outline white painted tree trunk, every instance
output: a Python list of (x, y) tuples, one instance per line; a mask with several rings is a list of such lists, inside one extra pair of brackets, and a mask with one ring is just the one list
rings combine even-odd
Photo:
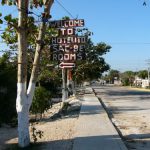
[(28, 146), (30, 142), (29, 129), (29, 113), (28, 108), (29, 106), (26, 93), (26, 85), (22, 83), (18, 83), (17, 86), (17, 94), (16, 107), (18, 115), (18, 142), (20, 147), (24, 147)]
[(29, 126), (29, 111), (32, 101), (34, 93), (35, 88), (35, 84), (34, 83), (30, 83), (28, 88), (27, 95), (26, 92), (26, 84), (20, 83), (18, 83), (17, 86), (17, 96), (16, 107), (18, 115), (18, 142), (20, 147), (25, 147), (29, 145), (30, 143)]
[(27, 97), (29, 106), (29, 110), (31, 105), (32, 104), (32, 100), (34, 95), (35, 87), (35, 83), (31, 82), (30, 81), (27, 92)]

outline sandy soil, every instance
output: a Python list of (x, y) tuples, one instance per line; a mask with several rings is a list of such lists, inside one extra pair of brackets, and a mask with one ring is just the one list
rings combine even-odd
[[(56, 104), (55, 104), (52, 109), (49, 109), (44, 115), (44, 119), (41, 121), (33, 125), (37, 130), (43, 131), (43, 137), (40, 139), (39, 137), (37, 143), (39, 144), (38, 147), (38, 149), (43, 150), (55, 150), (59, 149), (64, 150), (71, 150), (73, 145), (73, 141), (74, 129), (76, 122), (78, 118), (79, 111), (73, 111), (64, 115), (58, 113), (58, 112), (61, 107), (60, 103)], [(15, 128), (5, 127), (7, 126), (0, 128), (0, 150), (3, 150), (13, 145), (16, 145), (18, 141), (17, 136), (17, 128)], [(30, 128), (30, 134), (32, 135), (31, 129), (31, 125)], [(33, 143), (33, 139), (31, 136), (31, 140)]]
[(142, 114), (135, 115), (129, 114), (131, 115), (119, 114), (113, 114), (113, 116), (112, 121), (119, 130), (121, 133), (129, 150), (134, 150), (132, 149), (141, 150), (150, 150), (150, 116)]

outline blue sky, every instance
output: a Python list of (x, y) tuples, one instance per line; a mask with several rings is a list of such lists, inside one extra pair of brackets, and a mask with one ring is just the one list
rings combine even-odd
[[(78, 0), (74, 1), (70, 0), (58, 0), (74, 17), (74, 18), (78, 17), (80, 19), (85, 19), (85, 24), (94, 34), (92, 37), (93, 42), (96, 43), (100, 42), (104, 42), (112, 46), (112, 50), (104, 56), (107, 62), (111, 65), (112, 69), (116, 69), (121, 71), (130, 70), (134, 70), (134, 71), (142, 69), (146, 69), (148, 66), (146, 60), (150, 59), (150, 2), (147, 0), (148, 3), (146, 7), (142, 6), (143, 0), (95, 0), (91, 1), (85, 0)], [(70, 16), (59, 4), (56, 0), (53, 6), (51, 12), (52, 17), (57, 20), (65, 16)], [(15, 9), (6, 9), (16, 15)], [(0, 6), (0, 10), (4, 12), (4, 8)]]

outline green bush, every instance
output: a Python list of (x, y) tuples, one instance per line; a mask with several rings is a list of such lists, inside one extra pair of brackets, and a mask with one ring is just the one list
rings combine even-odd
[(16, 120), (17, 113), (16, 112), (16, 91), (17, 75), (16, 76), (17, 71), (16, 68), (15, 63), (10, 61), (9, 54), (5, 53), (7, 54), (2, 54), (4, 55), (0, 57), (0, 123), (10, 123), (14, 121), (12, 120)]
[(51, 105), (51, 97), (50, 92), (49, 92), (43, 87), (37, 87), (35, 90), (35, 91), (32, 104), (31, 107), (31, 109), (30, 109), (33, 114), (39, 114), (37, 113), (41, 114), (41, 118), (42, 116), (42, 115), (44, 112), (45, 111), (49, 109)]

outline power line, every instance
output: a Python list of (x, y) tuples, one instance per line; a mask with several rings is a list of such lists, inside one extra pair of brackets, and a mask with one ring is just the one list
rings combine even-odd
[[(66, 11), (69, 15), (69, 17), (70, 15), (72, 19), (76, 19), (75, 18), (70, 11), (65, 8), (62, 3), (61, 4), (58, 0), (54, 0)], [(91, 31), (87, 32), (87, 34), (93, 35), (93, 32), (89, 32)], [(87, 28), (86, 25), (85, 28)], [(76, 16), (76, 18), (77, 18), (77, 17)]]
[(65, 11), (69, 14), (71, 18), (75, 18), (71, 13), (71, 12), (64, 7), (58, 0), (55, 0)]

